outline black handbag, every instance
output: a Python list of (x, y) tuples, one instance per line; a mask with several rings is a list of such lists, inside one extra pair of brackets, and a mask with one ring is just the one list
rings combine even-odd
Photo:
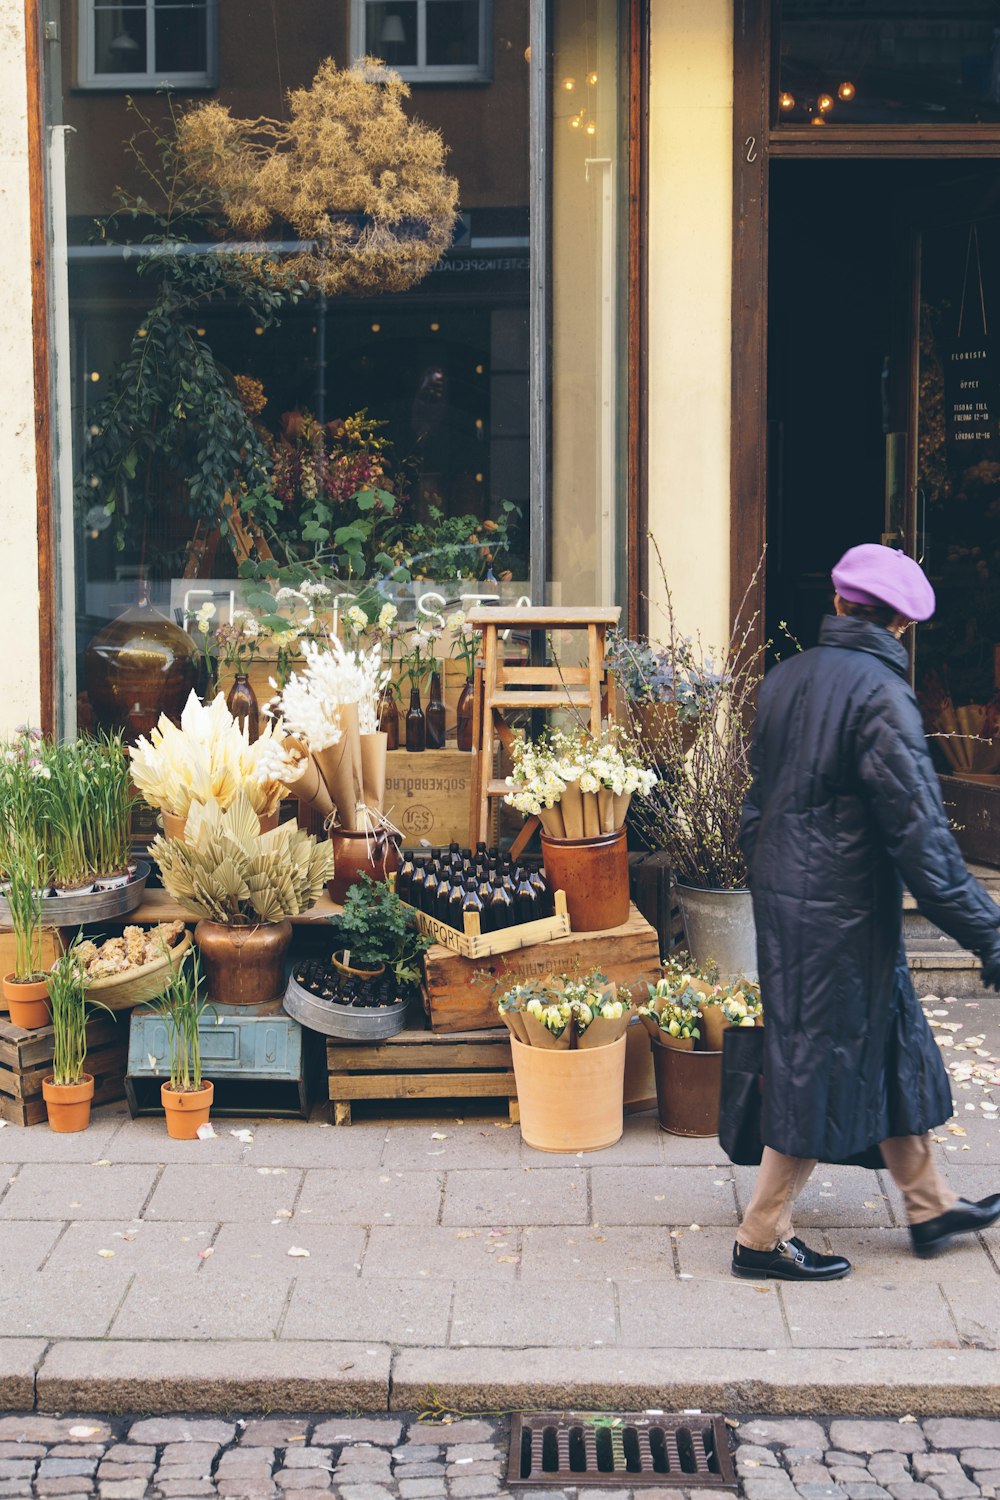
[(764, 1028), (756, 1027), (731, 1027), (724, 1032), (718, 1139), (732, 1164), (747, 1166), (759, 1165), (763, 1154), (762, 1120)]

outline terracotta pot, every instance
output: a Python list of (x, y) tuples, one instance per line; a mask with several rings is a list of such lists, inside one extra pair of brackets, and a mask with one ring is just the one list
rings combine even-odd
[(659, 1123), (665, 1131), (684, 1136), (709, 1137), (717, 1134), (718, 1126), (722, 1071), (722, 1051), (685, 1050), (652, 1043)]
[(721, 1005), (707, 1005), (702, 1008), (700, 1026), (702, 1051), (722, 1051), (724, 1032), (732, 1025), (724, 1016)]
[(194, 934), (206, 976), (209, 997), (217, 1003), (229, 1005), (263, 1005), (281, 996), (285, 987), (284, 959), (291, 940), (292, 928), (288, 919), (278, 923), (263, 923), (256, 926), (230, 926), (203, 919), (197, 923)]
[[(161, 811), (160, 816), (163, 825), (164, 835), (169, 839), (183, 840), (188, 817), (171, 814), (165, 811)], [(258, 819), (261, 833), (266, 833), (277, 827), (280, 820), (280, 810), (265, 816), (259, 815)]]
[(25, 1029), (38, 1029), (50, 1025), (50, 1016), (47, 979), (29, 983), (17, 983), (12, 972), (3, 978), (3, 994), (9, 1010), (10, 1024)]
[(373, 969), (363, 969), (348, 964), (343, 961), (342, 954), (347, 950), (342, 950), (332, 956), (332, 963), (338, 971), (351, 978), (363, 981), (369, 981), (379, 978), (385, 971), (386, 964), (382, 963)]
[(56, 1133), (75, 1133), (85, 1130), (90, 1123), (91, 1105), (95, 1089), (94, 1076), (84, 1073), (76, 1084), (58, 1085), (54, 1084), (54, 1074), (43, 1078), (42, 1090), (47, 1109), (49, 1128)]
[(354, 832), (338, 828), (331, 831), (330, 839), (334, 852), (334, 877), (327, 885), (332, 901), (342, 904), (350, 887), (358, 881), (361, 874), (368, 874), (372, 879), (385, 882), (399, 867), (399, 853), (396, 845), (381, 835), (374, 836), (362, 831)]
[(196, 1140), (199, 1127), (208, 1123), (214, 1095), (214, 1083), (203, 1081), (201, 1089), (191, 1092), (176, 1092), (165, 1081), (161, 1086), (161, 1101), (165, 1113), (168, 1135), (173, 1139)]
[(519, 1107), (522, 1139), (534, 1149), (550, 1152), (596, 1151), (613, 1145), (622, 1136), (626, 1037), (625, 1032), (615, 1042), (603, 1047), (558, 1050), (527, 1046), (510, 1036)]
[(616, 832), (587, 839), (554, 839), (542, 833), (541, 838), (545, 875), (551, 889), (565, 891), (572, 932), (602, 931), (622, 926), (628, 920), (630, 903), (628, 858), (626, 833), (623, 827)]

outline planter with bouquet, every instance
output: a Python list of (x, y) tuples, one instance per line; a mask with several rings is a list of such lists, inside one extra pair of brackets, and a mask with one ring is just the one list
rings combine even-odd
[(627, 991), (622, 998), (598, 969), (578, 978), (567, 975), (518, 984), (502, 995), (497, 1009), (510, 1034), (523, 1141), (535, 1149), (552, 1152), (573, 1152), (605, 1149), (620, 1139), (623, 1129), (626, 1032), (633, 1009)]
[(697, 673), (699, 707), (687, 745), (680, 735), (666, 737), (657, 766), (661, 780), (649, 791), (641, 790), (632, 803), (630, 820), (647, 847), (665, 852), (677, 887), (688, 949), (697, 964), (716, 964), (721, 980), (757, 978), (756, 940), (747, 869), (740, 843), (742, 808), (752, 779), (749, 754), (757, 688), (763, 673), (765, 642), (757, 640), (756, 615), (746, 619), (741, 608), (729, 642), (717, 663), (699, 642), (684, 641), (675, 629), (672, 600), (660, 559), (668, 632), (667, 652), (683, 653), (684, 668), (675, 660), (675, 679), (684, 670)]
[(199, 1130), (208, 1125), (214, 1094), (214, 1084), (202, 1078), (200, 1022), (208, 1002), (200, 996), (200, 974), (197, 954), (192, 953), (172, 972), (154, 1010), (165, 1023), (170, 1061), (170, 1077), (161, 1086), (161, 1098), (169, 1136), (174, 1139), (191, 1140), (198, 1138)]
[(167, 839), (183, 839), (191, 812), (211, 804), (225, 812), (240, 796), (247, 800), (256, 818), (258, 831), (268, 831), (277, 826), (284, 784), (267, 773), (268, 755), (283, 738), (281, 721), (267, 724), (252, 744), (245, 724), (238, 723), (220, 693), (205, 707), (192, 692), (182, 712), (179, 727), (163, 715), (147, 740), (144, 736), (129, 750), (133, 783), (148, 804), (159, 811)]
[(686, 753), (693, 741), (697, 723), (719, 677), (711, 661), (703, 660), (693, 641), (671, 630), (666, 646), (646, 640), (635, 640), (615, 631), (608, 639), (608, 660), (617, 680), (620, 721), (651, 765), (669, 767), (676, 753)]
[(585, 932), (620, 927), (628, 920), (630, 903), (625, 819), (633, 793), (649, 794), (658, 780), (628, 747), (616, 725), (597, 738), (582, 729), (572, 733), (550, 732), (534, 743), (523, 737), (512, 741), (512, 772), (506, 779), (510, 790), (504, 801), (527, 816), (538, 816), (542, 825), (542, 847), (546, 876), (552, 889), (565, 890), (573, 932)]
[(349, 1039), (382, 1040), (403, 1030), (414, 1001), (419, 999), (420, 958), (430, 942), (414, 928), (410, 911), (389, 886), (363, 873), (347, 894), (342, 913), (335, 920), (338, 945), (329, 962), (308, 961), (294, 967), (285, 996), (285, 1009), (303, 1024), (324, 1034)]
[(86, 1072), (88, 1004), (86, 996), (84, 966), (74, 945), (55, 963), (48, 977), (49, 1001), (53, 1034), (52, 1073), (42, 1079), (42, 1089), (50, 1129), (57, 1133), (75, 1133), (88, 1128), (95, 1087), (94, 1077)]
[(285, 824), (263, 834), (248, 795), (243, 790), (226, 811), (215, 801), (192, 805), (183, 839), (155, 838), (150, 850), (160, 867), (164, 885), (174, 899), (199, 919), (194, 936), (205, 968), (209, 994), (215, 1002), (233, 1005), (264, 1005), (281, 996), (284, 989), (284, 960), (292, 935), (288, 918), (309, 910), (316, 903), (331, 872), (332, 854), (329, 844), (320, 842), (295, 825)]
[(321, 814), (330, 833), (333, 864), (329, 888), (332, 899), (340, 903), (363, 872), (385, 881), (398, 866), (398, 835), (384, 814), (387, 738), (378, 728), (380, 703), (388, 684), (388, 670), (382, 666), (380, 645), (353, 650), (334, 637), (324, 646), (303, 642), (304, 667), (293, 673), (272, 706), (272, 713), (280, 710), (284, 723), (283, 744), (274, 743), (266, 758), (267, 771)]

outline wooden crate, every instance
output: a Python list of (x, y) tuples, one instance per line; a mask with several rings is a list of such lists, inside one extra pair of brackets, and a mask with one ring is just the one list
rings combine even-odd
[(474, 913), (466, 913), (462, 932), (406, 903), (416, 925), (423, 934), (435, 939), (440, 945), (471, 959), (480, 960), (566, 936), (571, 932), (565, 893), (557, 890), (554, 894), (555, 915), (526, 923), (518, 924), (485, 934), (481, 932), (479, 916)]
[(672, 871), (665, 854), (658, 852), (634, 852), (629, 854), (630, 887), (632, 898), (642, 914), (658, 932), (662, 954), (666, 956), (676, 949), (685, 945), (683, 923), (672, 880)]
[(416, 847), (423, 841), (434, 846), (443, 846), (455, 841), (466, 846), (469, 834), (473, 755), (453, 748), (415, 753), (404, 750), (389, 751), (384, 806), (387, 817), (402, 831), (406, 847)]
[(646, 999), (646, 983), (656, 980), (660, 966), (659, 941), (655, 930), (632, 904), (628, 921), (619, 928), (590, 933), (576, 933), (488, 959), (468, 959), (435, 943), (424, 955), (425, 1001), (433, 1031), (443, 1033), (479, 1030), (496, 1026), (498, 999), (503, 990), (522, 980), (560, 973), (585, 973), (598, 966), (614, 982), (632, 989), (635, 1000)]
[(512, 1122), (519, 1119), (509, 1037), (506, 1028), (494, 1026), (491, 1030), (441, 1037), (422, 1029), (408, 1029), (382, 1043), (359, 1043), (327, 1039), (327, 1063), (332, 1120), (337, 1125), (350, 1125), (352, 1100), (376, 1100), (496, 1098), (504, 1100)]
[[(42, 1095), (42, 1079), (51, 1072), (55, 1032), (50, 1026), (29, 1031), (0, 1020), (0, 1118), (17, 1125), (32, 1125), (46, 1121), (46, 1109)], [(127, 1067), (129, 1016), (124, 1012), (118, 1020), (106, 1015), (95, 1016), (88, 1024), (86, 1070), (95, 1076), (94, 1104), (100, 1104), (122, 1099), (125, 1095), (124, 1080)]]

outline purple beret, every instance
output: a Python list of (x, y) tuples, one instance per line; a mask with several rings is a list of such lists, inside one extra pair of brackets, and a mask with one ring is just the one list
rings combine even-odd
[(832, 570), (832, 581), (836, 591), (845, 601), (861, 604), (888, 605), (911, 621), (921, 622), (930, 618), (935, 608), (935, 596), (932, 586), (918, 563), (901, 551), (878, 544), (862, 544), (848, 550)]

